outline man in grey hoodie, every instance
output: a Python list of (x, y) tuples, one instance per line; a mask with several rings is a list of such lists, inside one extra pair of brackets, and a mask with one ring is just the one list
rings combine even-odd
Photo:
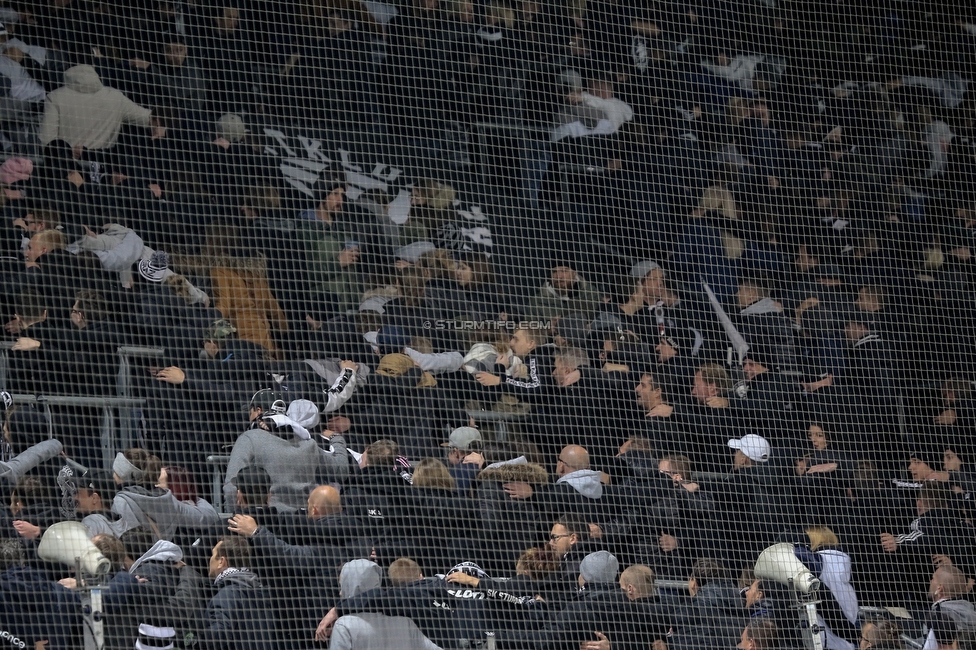
[[(438, 646), (425, 637), (410, 618), (389, 616), (382, 613), (363, 613), (340, 616), (331, 630), (319, 630), (316, 634), (317, 639), (328, 638), (331, 634), (330, 650), (384, 650), (395, 647), (405, 650), (440, 650)], [(340, 594), (345, 600), (380, 586), (382, 579), (382, 570), (376, 563), (358, 558), (345, 564), (340, 573)]]

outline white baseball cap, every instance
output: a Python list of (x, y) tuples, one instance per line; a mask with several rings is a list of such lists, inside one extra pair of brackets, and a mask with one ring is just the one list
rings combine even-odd
[(764, 438), (755, 434), (749, 434), (739, 439), (732, 439), (728, 441), (728, 447), (742, 451), (747, 457), (756, 462), (768, 462), (771, 449), (769, 442)]

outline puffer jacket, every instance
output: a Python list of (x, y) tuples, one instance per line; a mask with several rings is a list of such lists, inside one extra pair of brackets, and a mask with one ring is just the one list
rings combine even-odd
[(64, 74), (65, 85), (48, 95), (39, 134), (41, 143), (45, 145), (54, 140), (65, 140), (73, 147), (80, 145), (93, 150), (110, 148), (115, 144), (122, 124), (150, 127), (150, 109), (144, 108), (131, 101), (120, 91), (104, 86), (95, 69), (88, 65), (79, 65), (68, 69)]
[(504, 574), (510, 572), (516, 561), (525, 549), (538, 545), (545, 530), (551, 525), (552, 521), (543, 521), (542, 513), (537, 505), (528, 500), (512, 500), (502, 487), (507, 482), (523, 482), (538, 488), (547, 484), (549, 475), (541, 465), (527, 463), (502, 465), (485, 469), (477, 475), (475, 492), (482, 518), (482, 553), (487, 573)]

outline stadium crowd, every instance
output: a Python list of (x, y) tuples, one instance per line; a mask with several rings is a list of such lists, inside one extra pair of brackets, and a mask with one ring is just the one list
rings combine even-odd
[[(676, 0), (402, 0), (398, 2), (250, 0), (45, 0), (0, 6), (0, 165), (3, 436), (0, 457), (0, 648), (83, 648), (85, 579), (37, 550), (59, 522), (78, 522), (112, 568), (103, 579), (105, 649), (444, 648), (717, 650), (971, 648), (975, 642), (973, 248), (976, 244), (976, 101), (969, 87), (976, 57), (976, 13), (963, 3)], [(779, 542), (821, 582), (814, 630), (791, 587), (754, 570), (761, 552)], [(106, 450), (100, 417), (83, 399), (116, 396), (121, 376), (141, 406), (116, 415), (137, 427), (137, 447)], [(362, 187), (362, 169), (311, 154), (325, 148), (372, 149), (412, 180), (404, 202), (384, 182)], [(467, 236), (459, 194), (485, 205), (494, 238), (490, 247)], [(485, 122), (537, 135), (517, 145), (495, 133), (476, 156), (470, 140)], [(46, 408), (29, 396), (76, 396), (80, 405)], [(286, 146), (279, 130), (296, 130), (313, 163)], [(131, 357), (120, 372), (119, 346), (152, 349)], [(464, 171), (474, 165), (486, 171), (480, 185)]]

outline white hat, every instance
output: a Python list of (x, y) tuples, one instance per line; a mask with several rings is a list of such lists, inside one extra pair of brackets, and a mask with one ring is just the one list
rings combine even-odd
[(318, 408), (313, 402), (303, 399), (299, 399), (291, 402), (287, 408), (286, 415), (306, 429), (312, 429), (318, 426), (320, 422), (320, 417)]
[(644, 278), (653, 270), (661, 268), (657, 262), (650, 260), (645, 260), (635, 263), (631, 268), (630, 273), (632, 277), (639, 278)]
[(732, 439), (728, 441), (728, 447), (742, 451), (747, 457), (756, 462), (768, 462), (771, 449), (769, 442), (764, 438), (755, 434), (749, 434), (739, 439)]

